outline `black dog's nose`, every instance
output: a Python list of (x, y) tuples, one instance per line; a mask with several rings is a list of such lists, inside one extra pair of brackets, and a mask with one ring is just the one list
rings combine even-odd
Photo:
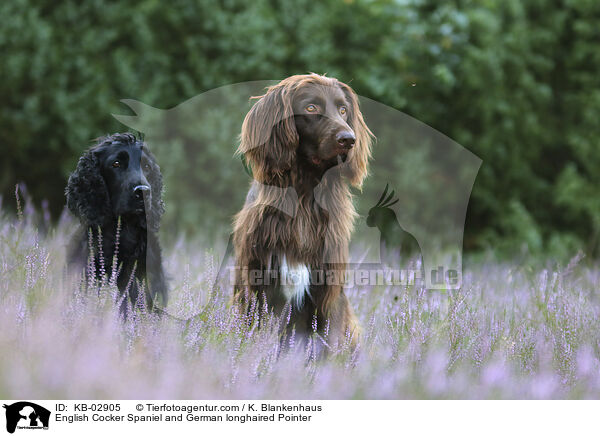
[(337, 141), (343, 148), (350, 149), (354, 146), (356, 138), (355, 137), (354, 133), (350, 131), (343, 131), (338, 133), (337, 132), (336, 139)]
[(137, 199), (142, 200), (143, 200), (143, 194), (145, 191), (149, 191), (151, 190), (150, 186), (146, 185), (138, 185), (134, 187), (134, 194)]

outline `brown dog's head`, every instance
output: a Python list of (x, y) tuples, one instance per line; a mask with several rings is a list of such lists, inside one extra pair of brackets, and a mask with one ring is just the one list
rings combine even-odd
[(239, 151), (244, 154), (252, 169), (255, 179), (261, 183), (276, 184), (288, 172), (300, 164), (304, 168), (312, 169), (322, 174), (328, 169), (338, 165), (345, 166), (343, 173), (353, 185), (359, 187), (367, 173), (367, 163), (371, 153), (372, 134), (366, 125), (360, 110), (357, 96), (349, 86), (335, 79), (315, 74), (292, 76), (269, 88), (248, 113), (243, 123)]

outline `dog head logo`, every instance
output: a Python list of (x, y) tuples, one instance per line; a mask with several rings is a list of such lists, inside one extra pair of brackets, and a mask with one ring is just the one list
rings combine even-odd
[(50, 416), (51, 412), (43, 407), (31, 402), (22, 401), (7, 405), (2, 405), (6, 410), (6, 429), (10, 434), (14, 433), (16, 429), (48, 429)]

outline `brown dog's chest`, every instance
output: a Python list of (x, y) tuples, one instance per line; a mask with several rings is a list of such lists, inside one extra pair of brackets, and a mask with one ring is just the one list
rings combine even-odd
[(305, 261), (309, 259), (314, 263), (321, 263), (325, 248), (328, 244), (328, 240), (335, 234), (336, 216), (323, 208), (312, 197), (300, 197), (298, 207), (296, 213), (289, 221), (290, 229), (290, 235), (292, 240), (290, 246), (283, 248), (294, 258)]

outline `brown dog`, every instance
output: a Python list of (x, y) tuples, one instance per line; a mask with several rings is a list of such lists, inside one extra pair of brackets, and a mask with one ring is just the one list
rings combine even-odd
[(333, 78), (310, 74), (292, 76), (269, 88), (248, 113), (243, 123), (239, 150), (251, 167), (254, 178), (244, 206), (235, 218), (233, 239), (236, 261), (236, 281), (234, 294), (238, 303), (247, 303), (249, 297), (256, 295), (276, 312), (286, 309), (291, 311), (290, 325), (300, 334), (309, 334), (315, 329), (332, 344), (341, 340), (357, 342), (358, 325), (342, 286), (348, 259), (348, 247), (356, 213), (352, 201), (349, 184), (360, 187), (366, 175), (373, 136), (363, 120), (356, 95), (349, 86)]

